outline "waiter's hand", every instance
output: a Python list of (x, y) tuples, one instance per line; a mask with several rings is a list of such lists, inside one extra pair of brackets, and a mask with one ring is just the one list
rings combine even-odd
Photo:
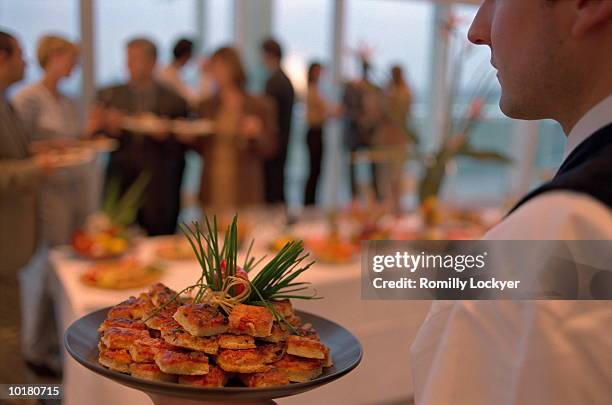
[(260, 138), (263, 132), (263, 122), (259, 117), (252, 115), (244, 117), (242, 121), (240, 127), (240, 135), (247, 140), (256, 139)]

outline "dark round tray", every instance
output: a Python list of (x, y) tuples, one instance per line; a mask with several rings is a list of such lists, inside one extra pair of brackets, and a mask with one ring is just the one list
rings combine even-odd
[(310, 323), (315, 327), (323, 342), (330, 348), (334, 365), (325, 369), (322, 375), (315, 379), (304, 383), (293, 383), (283, 386), (263, 388), (231, 387), (216, 388), (196, 387), (171, 383), (145, 380), (105, 368), (98, 363), (98, 347), (99, 336), (97, 329), (105, 318), (109, 307), (89, 314), (75, 321), (65, 332), (64, 343), (67, 350), (74, 359), (90, 370), (114, 381), (149, 394), (153, 394), (207, 401), (223, 401), (235, 400), (239, 401), (268, 400), (294, 395), (308, 391), (333, 381), (343, 376), (355, 368), (360, 363), (363, 353), (361, 345), (357, 339), (348, 330), (333, 322), (318, 316), (304, 312), (296, 311), (305, 323)]

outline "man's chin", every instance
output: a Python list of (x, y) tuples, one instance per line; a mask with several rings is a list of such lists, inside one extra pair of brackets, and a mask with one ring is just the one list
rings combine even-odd
[(508, 117), (513, 119), (526, 120), (537, 120), (544, 119), (544, 117), (537, 113), (534, 109), (530, 108), (528, 103), (520, 102), (516, 100), (510, 100), (502, 96), (499, 106), (502, 113)]

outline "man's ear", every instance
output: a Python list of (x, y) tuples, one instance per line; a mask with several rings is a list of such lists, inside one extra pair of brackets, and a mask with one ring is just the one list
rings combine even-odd
[(576, 19), (572, 28), (572, 34), (575, 36), (580, 36), (585, 34), (596, 27), (608, 23), (612, 23), (612, 1), (608, 0), (576, 0)]

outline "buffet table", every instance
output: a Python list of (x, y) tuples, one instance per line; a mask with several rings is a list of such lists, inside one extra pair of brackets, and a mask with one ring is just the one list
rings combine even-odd
[[(360, 366), (354, 371), (338, 381), (302, 395), (277, 400), (279, 404), (322, 404), (342, 402), (348, 404), (377, 404), (393, 401), (405, 401), (412, 397), (413, 390), (410, 363), (410, 345), (429, 308), (430, 302), (420, 301), (361, 301), (360, 270), (359, 259), (347, 264), (336, 265), (317, 264), (303, 275), (302, 280), (311, 282), (323, 299), (307, 301), (294, 300), (295, 307), (327, 318), (344, 326), (357, 336), (364, 348), (364, 357)], [(51, 258), (54, 269), (52, 280), (60, 326), (63, 331), (75, 320), (95, 310), (116, 304), (146, 289), (114, 291), (90, 287), (81, 283), (80, 276), (91, 262), (76, 257), (68, 247), (52, 251)], [(118, 384), (94, 374), (77, 363), (68, 355), (64, 353), (64, 405), (73, 405), (85, 403), (90, 405), (118, 403), (136, 405), (152, 403), (145, 394)], [(198, 277), (200, 271), (196, 261), (166, 261), (161, 282), (176, 290), (182, 289)], [(133, 254), (144, 261), (154, 260), (157, 238), (149, 238), (138, 241)], [(256, 257), (271, 255), (264, 244), (256, 242), (253, 251)], [(258, 228), (258, 238), (265, 232)]]

